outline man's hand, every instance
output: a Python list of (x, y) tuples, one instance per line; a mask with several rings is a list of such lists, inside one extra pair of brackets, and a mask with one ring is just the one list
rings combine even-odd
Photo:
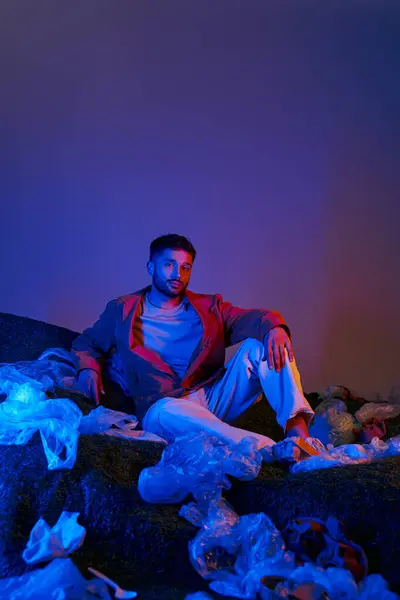
[(90, 398), (94, 399), (97, 406), (101, 405), (100, 404), (100, 395), (104, 395), (104, 389), (101, 377), (97, 372), (91, 369), (83, 369), (79, 374), (77, 381), (77, 387), (79, 391)]
[(278, 372), (283, 369), (286, 363), (286, 354), (285, 349), (287, 350), (290, 362), (294, 360), (293, 352), (291, 342), (286, 330), (282, 327), (275, 327), (264, 337), (264, 356), (262, 360), (264, 361), (268, 359), (268, 363), (269, 369), (274, 369)]

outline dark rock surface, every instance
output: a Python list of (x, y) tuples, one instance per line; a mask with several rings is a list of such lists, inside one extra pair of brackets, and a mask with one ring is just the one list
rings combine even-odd
[[(143, 467), (155, 464), (161, 456), (162, 446), (116, 439), (105, 436), (81, 436), (76, 464), (72, 470), (48, 472), (39, 434), (35, 436), (26, 447), (0, 445), (0, 577), (18, 574), (26, 568), (21, 557), (31, 530), (39, 517), (44, 517), (53, 526), (62, 510), (81, 512), (80, 522), (87, 528), (87, 537), (81, 549), (72, 556), (84, 575), (89, 565), (117, 580), (122, 587), (139, 590), (141, 599), (183, 599), (187, 593), (208, 588), (191, 567), (188, 556), (188, 543), (195, 535), (197, 529), (178, 516), (179, 506), (155, 506), (144, 503), (137, 492), (138, 477)], [(349, 537), (363, 546), (368, 556), (371, 572), (380, 572), (391, 584), (392, 590), (400, 592), (400, 519), (400, 456), (369, 464), (330, 469), (295, 475), (290, 475), (278, 466), (264, 466), (258, 478), (251, 482), (235, 482), (227, 497), (239, 514), (265, 511), (280, 529), (291, 519), (298, 516), (313, 516), (325, 519), (331, 514), (344, 521)], [(0, 362), (35, 359), (47, 347), (62, 346), (68, 348), (75, 334), (50, 325), (7, 315), (0, 315)], [(275, 439), (281, 439), (282, 433), (266, 403), (259, 403), (242, 416), (238, 424), (249, 429), (265, 433)]]

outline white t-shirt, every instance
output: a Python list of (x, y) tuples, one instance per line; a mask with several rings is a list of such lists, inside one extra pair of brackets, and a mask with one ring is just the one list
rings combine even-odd
[(134, 321), (134, 335), (135, 343), (143, 346), (159, 354), (165, 363), (182, 378), (186, 372), (193, 352), (202, 337), (203, 329), (200, 317), (188, 300), (184, 298), (180, 305), (172, 309), (163, 309), (151, 305), (147, 294), (143, 301), (143, 313)]

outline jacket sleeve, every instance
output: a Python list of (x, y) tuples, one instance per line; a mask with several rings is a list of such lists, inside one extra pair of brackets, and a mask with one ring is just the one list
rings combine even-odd
[(223, 297), (217, 294), (217, 304), (223, 320), (225, 335), (225, 343), (226, 347), (231, 346), (243, 341), (248, 338), (254, 338), (262, 342), (267, 333), (272, 329), (276, 327), (284, 327), (290, 337), (290, 331), (285, 321), (279, 312), (265, 309), (245, 309), (237, 307), (228, 302), (223, 301)]
[(114, 335), (118, 312), (118, 306), (116, 301), (112, 300), (107, 305), (105, 309), (93, 326), (86, 329), (73, 341), (72, 346), (71, 355), (74, 361), (78, 373), (84, 369), (92, 369), (100, 374), (105, 360), (107, 357), (115, 342)]

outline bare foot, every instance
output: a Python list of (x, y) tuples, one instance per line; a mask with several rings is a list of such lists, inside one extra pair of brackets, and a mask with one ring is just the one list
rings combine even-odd
[(299, 437), (305, 440), (309, 435), (308, 428), (306, 418), (306, 413), (299, 413), (287, 421), (286, 426), (286, 437)]

